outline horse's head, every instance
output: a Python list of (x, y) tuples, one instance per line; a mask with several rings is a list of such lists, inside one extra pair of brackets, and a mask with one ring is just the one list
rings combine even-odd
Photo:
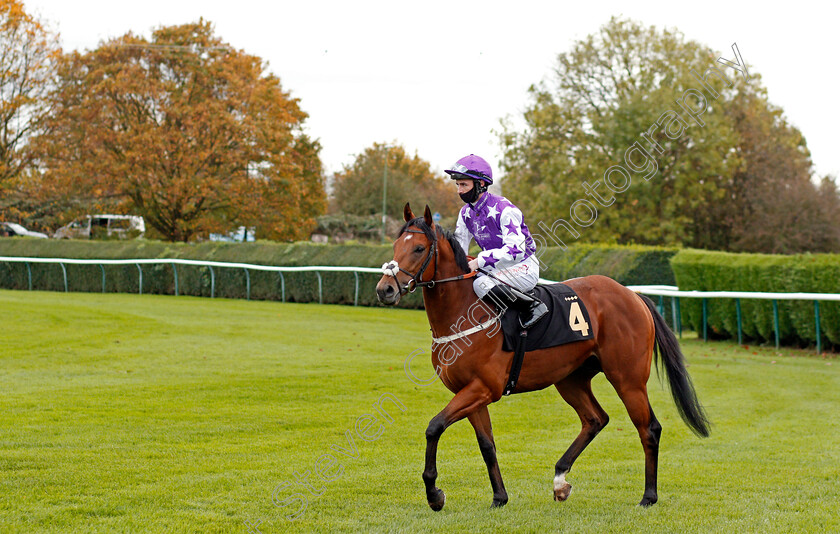
[(415, 217), (408, 203), (404, 207), (404, 216), (406, 223), (394, 243), (394, 253), (393, 260), (383, 265), (383, 275), (376, 287), (377, 295), (380, 302), (389, 305), (396, 305), (403, 294), (414, 291), (419, 285), (432, 286), (437, 267), (439, 253), (438, 248), (437, 229), (434, 224), (430, 209), (427, 205), (423, 218)]

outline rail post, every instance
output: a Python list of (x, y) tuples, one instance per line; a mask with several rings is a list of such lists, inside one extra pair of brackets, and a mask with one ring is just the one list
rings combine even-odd
[(174, 290), (175, 296), (179, 296), (179, 285), (177, 268), (176, 264), (172, 261), (171, 265), (173, 269), (174, 279)]
[(278, 271), (281, 281), (281, 302), (285, 303), (286, 299), (285, 290), (285, 279), (283, 273), (280, 271)]
[(359, 288), (359, 275), (357, 271), (354, 271), (355, 281), (354, 303), (354, 306), (358, 306)]
[(243, 268), (245, 272), (246, 278), (246, 300), (250, 300), (250, 292), (251, 288), (249, 272), (247, 268)]
[(320, 272), (316, 271), (314, 272), (316, 273), (318, 280), (318, 288), (319, 300), (319, 304), (323, 304), (322, 285), (322, 278)]
[(821, 354), (821, 342), (820, 319), (820, 312), (819, 301), (815, 299), (814, 303), (815, 317), (816, 337), (816, 341), (817, 355)]
[(672, 328), (676, 333), (677, 327), (677, 320), (676, 301), (676, 297), (671, 297), (672, 303), (671, 301), (672, 307)]
[(64, 285), (65, 292), (68, 292), (68, 284), (66, 268), (64, 264), (60, 263), (61, 268), (63, 273), (63, 277)]
[(681, 340), (682, 337), (682, 328), (681, 317), (680, 298), (675, 296), (676, 315), (677, 319), (677, 323), (678, 333)]

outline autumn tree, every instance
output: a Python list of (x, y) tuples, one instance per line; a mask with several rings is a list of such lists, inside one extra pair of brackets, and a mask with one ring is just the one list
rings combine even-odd
[[(433, 210), (453, 219), (461, 204), (454, 187), (443, 173), (438, 174), (433, 172), (429, 163), (416, 155), (410, 157), (402, 146), (376, 143), (357, 156), (351, 164), (335, 175), (334, 189), (332, 194), (331, 211), (357, 215), (377, 215), (382, 213), (383, 188), (387, 187), (386, 195), (386, 212), (388, 216), (402, 220), (403, 209), (406, 202), (419, 206), (429, 205)], [(387, 164), (387, 186), (384, 182)]]
[(35, 145), (44, 173), (44, 190), (80, 211), (103, 210), (128, 212), (144, 216), (148, 225), (167, 240), (186, 241), (211, 231), (226, 231), (240, 225), (257, 227), (257, 237), (277, 239), (306, 239), (316, 217), (326, 209), (318, 142), (309, 138), (301, 129), (306, 115), (260, 58), (234, 49), (215, 36), (211, 23), (201, 20), (195, 23), (156, 29), (149, 40), (131, 33), (102, 43), (97, 49), (83, 54), (75, 52), (63, 57), (59, 69), (59, 86), (53, 97), (54, 112), (48, 121), (49, 133), (38, 138)]
[[(771, 190), (754, 187), (759, 177), (797, 190), (805, 198), (815, 197), (816, 186), (810, 182), (810, 159), (800, 133), (782, 121), (780, 112), (768, 103), (758, 74), (729, 68), (717, 62), (719, 55), (702, 44), (685, 39), (679, 32), (646, 27), (636, 22), (614, 18), (595, 34), (575, 43), (570, 51), (559, 55), (550, 78), (530, 88), (531, 101), (524, 114), (525, 127), (517, 130), (508, 120), (499, 136), (505, 153), (502, 162), (505, 192), (527, 212), (535, 231), (549, 236), (552, 226), (566, 244), (575, 240), (674, 245), (737, 250), (747, 247), (746, 227), (756, 227), (758, 219), (746, 219), (771, 205), (761, 207), (755, 196)], [(774, 189), (777, 201), (790, 200), (787, 211), (799, 210), (796, 201)], [(578, 220), (572, 231), (553, 223), (572, 220), (578, 205)], [(789, 162), (776, 168), (772, 180), (768, 175), (772, 162)], [(757, 117), (749, 125), (738, 122), (746, 115)]]
[(840, 250), (840, 201), (834, 181), (824, 176), (818, 185), (812, 181), (812, 164), (804, 136), (786, 121), (781, 109), (768, 102), (766, 92), (762, 89), (751, 93), (744, 92), (736, 95), (728, 109), (734, 128), (738, 135), (738, 148), (742, 163), (733, 175), (726, 200), (712, 209), (728, 231), (728, 248), (739, 251), (772, 253), (827, 252)]
[(32, 155), (25, 149), (31, 136), (39, 131), (41, 118), (48, 109), (47, 95), (53, 87), (56, 62), (61, 53), (55, 34), (47, 28), (43, 22), (26, 13), (23, 3), (18, 0), (0, 0), (0, 212), (7, 217), (18, 219), (27, 216), (27, 197), (22, 191), (21, 182), (31, 163)]

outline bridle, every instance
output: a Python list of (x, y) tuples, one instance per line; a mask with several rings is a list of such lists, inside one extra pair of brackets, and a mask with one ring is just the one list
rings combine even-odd
[[(400, 287), (400, 295), (404, 295), (407, 293), (414, 293), (418, 287), (423, 287), (434, 288), (436, 284), (462, 280), (475, 277), (477, 273), (475, 271), (444, 279), (437, 280), (438, 258), (437, 237), (437, 233), (433, 231), (435, 236), (431, 243), (428, 253), (417, 273), (413, 274), (399, 266), (396, 261), (386, 262), (382, 267), (384, 274), (392, 276), (397, 282), (398, 287), (400, 285), (395, 272), (396, 269), (412, 278), (403, 287)], [(433, 276), (431, 280), (423, 281), (422, 278), (434, 255), (435, 265)], [(402, 233), (408, 233), (425, 234), (423, 230), (417, 230), (407, 229)]]

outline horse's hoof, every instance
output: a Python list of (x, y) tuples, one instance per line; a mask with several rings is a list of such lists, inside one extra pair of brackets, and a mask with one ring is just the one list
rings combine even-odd
[(644, 497), (639, 504), (640, 507), (649, 507), (656, 503), (657, 502), (657, 498), (656, 496), (650, 497)]
[(506, 505), (508, 501), (508, 497), (504, 496), (503, 498), (494, 498), (493, 502), (492, 503), (491, 508), (498, 508), (502, 507)]
[(567, 482), (563, 481), (562, 484), (556, 485), (554, 489), (554, 500), (560, 502), (565, 501), (569, 496), (571, 492), (572, 486)]
[(445, 493), (441, 490), (436, 488), (436, 496), (434, 500), (429, 500), (429, 505), (433, 511), (440, 511), (444, 506), (446, 498)]

